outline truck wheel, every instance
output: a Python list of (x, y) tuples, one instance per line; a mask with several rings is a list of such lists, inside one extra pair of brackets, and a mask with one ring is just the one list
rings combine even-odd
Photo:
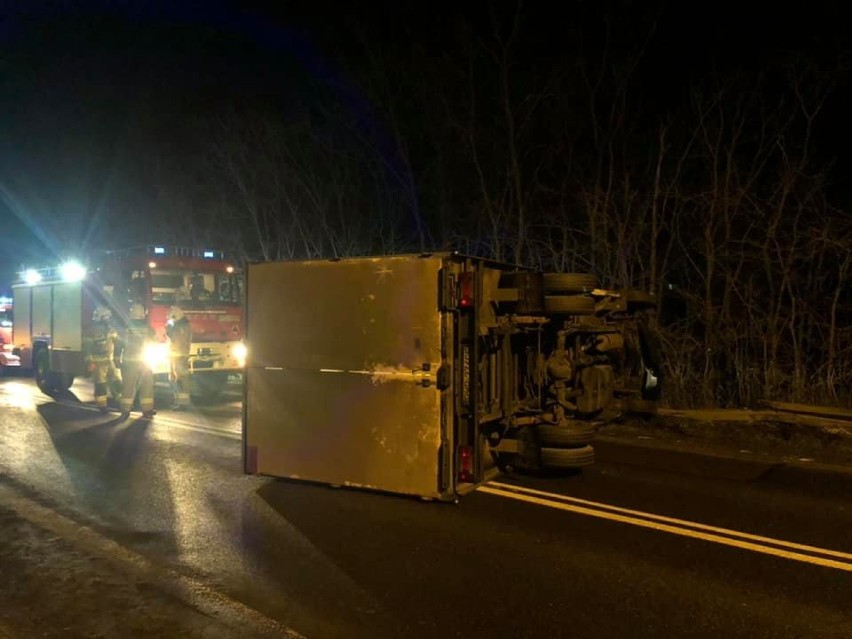
[(222, 394), (228, 385), (228, 375), (216, 373), (205, 373), (192, 376), (190, 383), (190, 393), (192, 401), (196, 403), (213, 403), (220, 398)]
[(595, 302), (593, 298), (582, 295), (559, 295), (557, 296), (545, 296), (544, 303), (545, 312), (559, 314), (582, 315), (592, 315), (595, 310)]
[(577, 448), (541, 448), (541, 461), (543, 466), (551, 468), (578, 468), (588, 466), (594, 464), (594, 450), (591, 446), (588, 445)]
[(44, 393), (51, 396), (56, 393), (57, 389), (54, 383), (54, 376), (50, 369), (49, 356), (47, 350), (42, 348), (37, 352), (34, 363), (35, 377), (38, 388)]
[(73, 384), (75, 380), (75, 376), (70, 374), (64, 373), (54, 373), (55, 378), (54, 381), (54, 386), (60, 391), (69, 390)]
[(546, 293), (581, 293), (590, 292), (598, 287), (598, 282), (596, 277), (592, 274), (578, 273), (545, 273), (543, 276), (543, 284)]
[(567, 427), (544, 424), (539, 424), (537, 428), (540, 441), (543, 445), (550, 446), (574, 446), (588, 444), (594, 438), (595, 432), (595, 428), (590, 424), (577, 424), (577, 427)]

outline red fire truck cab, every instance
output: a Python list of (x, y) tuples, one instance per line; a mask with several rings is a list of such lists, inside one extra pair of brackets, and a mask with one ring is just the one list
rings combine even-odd
[(27, 271), (13, 288), (17, 312), (14, 324), (14, 345), (23, 367), (33, 368), (42, 391), (55, 392), (69, 388), (75, 376), (85, 375), (84, 357), (86, 340), (91, 336), (92, 310), (101, 303), (110, 307), (118, 322), (127, 317), (131, 304), (140, 303), (146, 308), (149, 322), (156, 334), (156, 339), (146, 351), (148, 363), (157, 378), (166, 379), (169, 369), (169, 356), (166, 330), (171, 308), (179, 306), (191, 324), (193, 336), (189, 362), (192, 379), (192, 395), (213, 395), (224, 389), (233, 375), (241, 375), (246, 357), (243, 340), (243, 281), (236, 264), (217, 250), (152, 245), (119, 250), (104, 251), (90, 259), (87, 265), (68, 263), (59, 268)]

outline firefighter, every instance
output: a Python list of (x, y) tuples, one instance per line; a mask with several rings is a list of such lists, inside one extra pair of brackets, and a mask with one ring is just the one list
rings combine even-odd
[(115, 353), (118, 334), (111, 321), (112, 315), (111, 310), (103, 306), (98, 306), (93, 313), (93, 334), (86, 356), (88, 368), (92, 372), (95, 383), (95, 405), (103, 411), (107, 410), (108, 395), (118, 396), (121, 385), (121, 375), (115, 364)]
[(180, 307), (176, 306), (170, 309), (169, 320), (167, 324), (166, 331), (169, 341), (170, 374), (169, 378), (172, 386), (175, 398), (174, 410), (182, 410), (187, 408), (190, 400), (189, 387), (189, 357), (191, 346), (192, 331), (190, 323)]
[(148, 419), (154, 416), (153, 381), (153, 372), (144, 357), (146, 346), (154, 341), (156, 334), (147, 321), (145, 308), (140, 303), (133, 303), (129, 312), (129, 319), (125, 331), (122, 364), (123, 389), (121, 399), (122, 421), (128, 417), (138, 391), (139, 403), (143, 418)]

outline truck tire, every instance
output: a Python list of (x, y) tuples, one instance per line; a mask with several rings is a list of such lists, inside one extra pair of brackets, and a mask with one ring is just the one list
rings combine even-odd
[(55, 376), (50, 370), (50, 366), (49, 355), (46, 349), (42, 348), (36, 352), (33, 365), (35, 378), (38, 388), (47, 395), (51, 396), (57, 393), (57, 389), (55, 383)]
[(598, 287), (598, 282), (596, 277), (592, 274), (578, 273), (545, 273), (543, 276), (543, 282), (545, 293), (583, 293), (590, 292)]
[(592, 315), (595, 310), (595, 300), (590, 297), (582, 295), (558, 295), (556, 296), (545, 296), (544, 303), (545, 312), (557, 314), (582, 315)]
[(224, 391), (228, 386), (228, 373), (223, 374), (218, 373), (197, 373), (190, 378), (190, 395), (193, 402), (198, 403), (215, 403), (222, 395)]
[(588, 466), (594, 464), (594, 450), (591, 446), (588, 445), (577, 448), (541, 448), (541, 462), (544, 467), (551, 468), (578, 468)]
[(72, 386), (75, 380), (74, 375), (66, 373), (53, 373), (54, 377), (54, 385), (58, 391), (62, 391), (69, 390)]
[(574, 427), (569, 428), (565, 427), (546, 424), (539, 424), (537, 428), (540, 442), (544, 445), (558, 447), (585, 445), (589, 443), (593, 440), (595, 433), (595, 428), (590, 424), (578, 424)]

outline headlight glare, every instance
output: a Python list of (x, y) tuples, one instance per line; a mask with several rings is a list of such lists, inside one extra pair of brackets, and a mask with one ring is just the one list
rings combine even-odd
[(232, 353), (234, 357), (237, 361), (240, 367), (244, 367), (246, 362), (247, 354), (247, 346), (241, 342), (234, 345), (232, 349)]
[(164, 343), (149, 343), (144, 347), (143, 354), (143, 360), (148, 367), (154, 372), (168, 367), (168, 346)]

